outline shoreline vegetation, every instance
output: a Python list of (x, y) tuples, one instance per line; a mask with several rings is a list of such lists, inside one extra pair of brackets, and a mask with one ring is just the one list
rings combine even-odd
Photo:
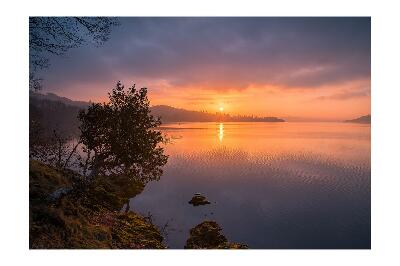
[[(53, 167), (31, 159), (29, 165), (29, 248), (34, 249), (167, 249), (161, 229), (152, 223), (150, 219), (130, 210), (122, 211), (123, 205), (131, 198), (141, 193), (144, 188), (144, 184), (140, 182), (132, 182), (127, 188), (125, 178), (113, 179), (100, 177), (90, 186), (85, 186), (83, 177), (74, 171), (68, 170), (62, 171)], [(221, 227), (214, 221), (206, 220), (190, 230), (189, 237), (186, 242), (185, 249), (248, 249), (247, 245), (229, 242), (221, 232)], [(55, 199), (51, 197), (52, 192), (68, 187), (72, 191)]]
[[(77, 135), (79, 130), (78, 128), (79, 124), (76, 118), (80, 110), (88, 108), (93, 103), (82, 101), (76, 101), (50, 93), (43, 94), (38, 92), (30, 91), (30, 95), (29, 99), (30, 105), (30, 116), (36, 116), (40, 112), (42, 121), (47, 128), (56, 128), (69, 133)], [(165, 105), (158, 105), (149, 107), (151, 112), (155, 117), (160, 116), (163, 124), (174, 123), (197, 122), (273, 122), (289, 122), (286, 120), (275, 117), (238, 116), (231, 116), (228, 114), (215, 114), (204, 112), (186, 110)], [(356, 118), (336, 122), (371, 124), (371, 114)]]
[[(44, 123), (49, 126), (62, 128), (65, 131), (70, 131), (75, 134), (78, 130), (78, 122), (76, 118), (80, 110), (88, 108), (92, 103), (90, 102), (78, 101), (74, 101), (67, 98), (59, 96), (53, 93), (44, 94), (36, 92), (30, 92), (30, 112), (34, 114), (38, 112), (42, 113), (42, 119)], [(226, 113), (214, 113), (187, 110), (164, 105), (149, 106), (150, 113), (155, 117), (160, 117), (161, 123), (188, 122), (269, 122), (273, 123), (280, 122), (287, 122), (283, 119), (274, 117), (243, 116), (237, 115), (233, 116)]]
[[(162, 234), (163, 229), (154, 225), (150, 217), (145, 217), (130, 210), (129, 200), (142, 192), (147, 182), (159, 180), (168, 158), (159, 144), (166, 143), (166, 138), (159, 130), (162, 123), (160, 118), (155, 118), (155, 109), (162, 113), (169, 113), (169, 120), (176, 116), (183, 122), (190, 117), (207, 118), (203, 122), (214, 119), (250, 119), (250, 122), (263, 121), (263, 118), (245, 117), (233, 117), (226, 114), (211, 114), (203, 112), (195, 112), (164, 106), (151, 110), (146, 88), (136, 89), (134, 85), (126, 90), (119, 81), (109, 94), (109, 103), (92, 103), (76, 102), (51, 94), (46, 97), (36, 95), (43, 95), (31, 91), (30, 104), (30, 161), (29, 170), (30, 214), (30, 237), (29, 246), (34, 249), (53, 248), (78, 248), (161, 249), (168, 248)], [(186, 244), (183, 248), (196, 249), (227, 249), (248, 248), (247, 244), (231, 243), (221, 232), (222, 228), (214, 221), (205, 220), (190, 230)], [(201, 193), (196, 193), (189, 203), (195, 206), (211, 204)], [(370, 123), (370, 115), (344, 122), (352, 123)], [(277, 118), (264, 118), (271, 122), (284, 122)], [(77, 152), (79, 144), (83, 154)], [(76, 144), (71, 144), (71, 140), (76, 140)]]
[(157, 105), (151, 107), (151, 113), (155, 116), (160, 117), (163, 123), (180, 122), (274, 122), (285, 122), (285, 120), (275, 117), (264, 117), (252, 116), (236, 115), (232, 115), (225, 113), (220, 112), (215, 114), (203, 111), (194, 111), (178, 108), (173, 107), (165, 105)]
[[(51, 122), (52, 116), (46, 117), (46, 112), (30, 101), (29, 184), (29, 247), (33, 249), (84, 249), (88, 248), (97, 249), (103, 248), (116, 249), (162, 249), (167, 248), (162, 235), (163, 230), (154, 225), (150, 216), (145, 217), (130, 210), (129, 200), (142, 192), (148, 182), (159, 180), (163, 172), (163, 168), (168, 159), (161, 144), (166, 143), (166, 137), (157, 129), (162, 122), (151, 114), (146, 88), (136, 89), (134, 85), (126, 90), (119, 81), (109, 94), (109, 103), (93, 104), (82, 110), (72, 109), (76, 116), (77, 133), (68, 123), (57, 129), (52, 127), (63, 121)], [(232, 248), (247, 248), (246, 245), (231, 243), (220, 233), (221, 229), (215, 221), (204, 221), (191, 230), (189, 238), (185, 248), (201, 249)], [(53, 101), (50, 106), (56, 115), (71, 111), (67, 105)], [(74, 133), (79, 135), (77, 142), (71, 145)], [(203, 202), (210, 203), (200, 194), (196, 194)], [(61, 105), (61, 110), (55, 111)]]
[[(222, 145), (224, 122), (252, 122), (279, 123), (273, 126), (285, 128), (286, 120), (292, 122), (313, 121), (317, 118), (296, 117), (309, 114), (300, 110), (304, 103), (296, 101), (296, 95), (288, 101), (281, 101), (286, 89), (302, 87), (319, 88), (333, 81), (325, 75), (332, 72), (335, 79), (352, 81), (352, 69), (313, 73), (298, 71), (303, 62), (303, 55), (317, 59), (322, 56), (336, 66), (346, 54), (346, 49), (332, 49), (332, 36), (341, 42), (353, 35), (353, 30), (332, 34), (336, 27), (330, 18), (328, 29), (311, 26), (311, 35), (307, 27), (310, 22), (305, 20), (287, 22), (256, 18), (258, 26), (248, 19), (211, 19), (205, 24), (193, 17), (191, 21), (176, 19), (150, 18), (86, 17), (29, 17), (29, 248), (34, 249), (167, 249), (168, 245), (164, 237), (166, 226), (154, 225), (151, 213), (140, 215), (130, 205), (130, 200), (141, 193), (148, 183), (174, 174), (162, 175), (169, 158), (164, 150), (170, 138), (165, 131), (172, 128), (161, 124), (176, 123), (178, 129), (189, 129), (179, 125), (186, 122), (209, 122), (219, 126), (219, 140)], [(77, 98), (96, 94), (96, 84), (112, 79), (118, 72), (124, 80), (124, 73), (132, 73), (140, 79), (164, 74), (156, 83), (165, 89), (158, 100), (176, 106), (183, 106), (180, 102), (185, 99), (187, 108), (199, 110), (193, 111), (166, 105), (151, 106), (147, 94), (147, 88), (136, 88), (135, 84), (127, 88), (119, 81), (108, 92), (108, 99), (101, 103), (73, 100), (51, 93), (41, 92), (46, 82), (49, 90), (60, 88), (60, 93)], [(181, 249), (247, 249), (248, 245), (233, 242), (225, 236), (219, 222), (208, 220), (204, 214), (187, 233), (187, 240)], [(361, 53), (348, 66), (364, 66), (363, 60), (370, 58), (370, 21), (355, 21), (351, 20), (346, 22), (361, 34), (356, 40), (367, 43), (350, 42), (350, 55), (354, 47), (361, 48)], [(242, 95), (241, 86), (268, 85), (268, 80), (274, 80), (280, 92), (264, 90), (259, 93)], [(301, 27), (300, 36), (290, 34), (290, 38), (299, 39), (299, 49), (288, 49), (285, 33), (295, 24)], [(267, 44), (257, 38), (231, 49), (226, 49), (226, 45), (246, 37), (249, 33), (255, 36), (268, 34)], [(202, 205), (214, 204), (198, 191), (186, 204), (191, 204), (198, 212)], [(203, 42), (214, 29), (232, 32), (221, 39), (215, 34), (209, 35), (216, 40), (212, 49), (203, 49)], [(317, 99), (339, 100), (351, 97), (332, 85), (332, 90)], [(264, 98), (271, 96), (272, 105), (257, 116), (228, 114), (225, 110), (245, 114), (256, 112), (254, 107), (266, 105)], [(349, 120), (340, 119), (339, 123), (358, 123), (348, 127), (364, 127), (371, 123), (371, 115)], [(314, 101), (306, 107), (318, 118), (326, 102)], [(59, 60), (55, 70), (47, 71), (57, 59), (81, 47), (81, 52), (73, 53), (68, 65)], [(112, 69), (86, 59), (103, 58), (103, 54), (113, 59)], [(284, 118), (264, 116), (266, 111), (282, 115), (287, 112), (284, 104), (290, 104), (290, 113), (296, 116)], [(100, 51), (87, 53), (91, 47), (100, 47), (113, 36), (119, 38)], [(290, 212), (290, 220), (277, 229), (292, 229), (291, 222), (298, 212)], [(72, 89), (80, 87), (81, 80), (94, 81), (84, 88), (85, 94)], [(219, 112), (200, 110), (220, 102)], [(240, 213), (233, 212), (234, 218), (248, 218), (252, 212)], [(321, 67), (312, 60), (304, 66), (306, 70)], [(123, 46), (132, 41), (137, 44), (127, 54)], [(246, 102), (236, 109), (224, 109), (224, 105), (234, 107), (236, 102)], [(368, 86), (363, 86), (361, 96), (369, 95)], [(290, 235), (286, 241), (295, 240), (294, 245), (301, 237)], [(324, 247), (324, 238), (316, 235), (318, 243)], [(332, 109), (332, 114), (346, 105), (341, 104)], [(333, 224), (328, 223), (325, 227), (335, 233)], [(360, 238), (363, 228), (355, 230), (356, 237)], [(361, 70), (365, 77), (370, 79), (370, 71)], [(156, 189), (151, 196), (159, 200)], [(121, 30), (111, 35), (114, 29), (121, 26)], [(174, 37), (174, 29), (183, 29)], [(251, 233), (261, 233), (255, 226)], [(226, 184), (222, 184), (225, 190), (232, 189)], [(248, 66), (252, 59), (256, 68)], [(71, 71), (78, 63), (79, 71)], [(180, 93), (183, 87), (188, 89), (184, 94)], [(237, 162), (227, 157), (229, 161), (232, 165)], [(304, 193), (315, 191), (313, 186)], [(341, 209), (339, 213), (347, 213), (347, 209)], [(153, 46), (161, 40), (163, 45)], [(325, 44), (329, 49), (319, 49)], [(266, 57), (256, 57), (261, 52)], [(333, 53), (332, 58), (323, 53)], [(158, 36), (160, 32), (172, 32)], [(308, 223), (307, 217), (299, 217)], [(80, 54), (89, 55), (82, 59)], [(226, 67), (227, 73), (220, 74)], [(272, 235), (267, 235), (277, 243)], [(257, 29), (266, 28), (265, 32)], [(161, 203), (157, 210), (163, 208)], [(281, 222), (277, 219), (274, 225)]]
[[(141, 192), (145, 186), (139, 182), (134, 182), (127, 188), (123, 179), (98, 178), (95, 183), (85, 187), (83, 177), (77, 173), (69, 170), (62, 171), (34, 160), (30, 160), (29, 169), (30, 213), (29, 218), (30, 236), (29, 247), (35, 249), (60, 249), (70, 248), (74, 249), (95, 248), (146, 248), (155, 249), (166, 248), (160, 230), (142, 216), (133, 212), (121, 212), (123, 204), (128, 200)], [(72, 192), (53, 200), (50, 196), (52, 192), (65, 187), (70, 188)]]

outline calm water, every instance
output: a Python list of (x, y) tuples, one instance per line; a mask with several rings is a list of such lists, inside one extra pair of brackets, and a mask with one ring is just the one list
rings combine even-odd
[[(182, 123), (164, 125), (163, 131), (170, 137), (172, 143), (167, 145), (166, 152), (170, 157), (160, 181), (149, 183), (143, 193), (132, 199), (130, 205), (132, 210), (145, 214), (151, 213), (153, 221), (161, 227), (168, 222), (166, 244), (172, 248), (182, 248), (189, 235), (189, 229), (206, 219), (212, 219), (220, 224), (224, 233), (230, 241), (248, 244), (252, 248), (370, 248), (370, 192), (370, 125), (335, 123)], [(187, 203), (196, 191), (204, 194), (212, 204), (204, 206), (194, 207)]]

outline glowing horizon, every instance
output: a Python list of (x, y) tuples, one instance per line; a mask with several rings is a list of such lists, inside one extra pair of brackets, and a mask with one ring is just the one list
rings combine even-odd
[(227, 113), (234, 115), (244, 115), (294, 117), (332, 121), (350, 119), (371, 113), (370, 50), (370, 18), (354, 18), (122, 18), (120, 26), (113, 31), (108, 42), (99, 48), (87, 47), (72, 50), (67, 57), (51, 57), (52, 67), (43, 74), (45, 87), (44, 92), (51, 92), (76, 100), (100, 102), (107, 100), (107, 93), (119, 79), (127, 87), (134, 85), (148, 88), (151, 105), (167, 105), (188, 110)]

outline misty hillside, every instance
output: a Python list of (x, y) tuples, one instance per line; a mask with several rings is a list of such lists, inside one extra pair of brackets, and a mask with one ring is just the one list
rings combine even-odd
[(75, 101), (68, 98), (59, 96), (53, 93), (48, 93), (44, 94), (31, 91), (29, 93), (30, 99), (41, 100), (45, 100), (57, 102), (60, 102), (67, 105), (79, 107), (84, 108), (88, 107), (91, 103), (90, 102), (80, 101)]
[[(52, 128), (58, 128), (61, 130), (65, 130), (68, 128), (73, 128), (74, 133), (77, 129), (78, 122), (76, 118), (79, 110), (87, 108), (92, 103), (81, 101), (76, 101), (51, 93), (43, 94), (34, 92), (30, 92), (30, 117), (40, 115), (44, 126)], [(232, 116), (228, 114), (215, 113), (215, 114), (204, 112), (186, 110), (165, 105), (157, 105), (150, 108), (152, 115), (157, 117), (161, 117), (162, 122), (166, 123), (171, 122), (217, 122), (221, 121), (228, 122), (284, 122), (284, 120), (274, 117), (239, 116)]]
[(355, 123), (370, 124), (371, 122), (371, 115), (364, 115), (366, 116), (357, 117), (359, 118), (344, 121), (344, 122), (349, 123)]
[(210, 121), (215, 118), (214, 117), (215, 115), (203, 112), (191, 111), (183, 109), (175, 108), (170, 106), (164, 105), (157, 105), (151, 107), (151, 114), (157, 117), (161, 117), (162, 121), (165, 122), (185, 122), (194, 121), (201, 122)]
[(30, 124), (34, 121), (39, 122), (41, 129), (45, 135), (52, 135), (54, 130), (60, 133), (64, 136), (75, 136), (79, 133), (78, 127), (79, 125), (77, 117), (80, 110), (86, 108), (89, 104), (83, 105), (81, 101), (74, 105), (74, 101), (67, 99), (68, 98), (58, 100), (59, 97), (50, 96), (49, 98), (30, 94), (29, 102), (29, 114)]
[(221, 121), (228, 122), (283, 122), (285, 120), (274, 117), (267, 117), (245, 116), (232, 116), (228, 114), (216, 113), (214, 114), (205, 112), (193, 111), (186, 110), (164, 105), (159, 105), (151, 107), (151, 111), (154, 116), (159, 116), (163, 122), (217, 122)]

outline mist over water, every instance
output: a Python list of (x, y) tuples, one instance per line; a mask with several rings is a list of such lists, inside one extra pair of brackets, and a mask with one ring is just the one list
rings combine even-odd
[[(141, 194), (131, 200), (130, 205), (132, 210), (145, 214), (151, 213), (153, 221), (161, 227), (168, 223), (166, 230), (166, 243), (171, 248), (183, 248), (190, 229), (206, 219), (215, 220), (223, 229), (223, 233), (230, 241), (248, 244), (250, 248), (370, 248), (370, 205), (371, 201), (370, 142), (370, 125), (365, 125), (342, 123), (182, 123), (163, 125), (162, 131), (172, 140), (166, 147), (166, 152), (170, 157), (160, 181), (149, 183)], [(203, 193), (212, 204), (195, 207), (187, 203), (196, 192)]]

